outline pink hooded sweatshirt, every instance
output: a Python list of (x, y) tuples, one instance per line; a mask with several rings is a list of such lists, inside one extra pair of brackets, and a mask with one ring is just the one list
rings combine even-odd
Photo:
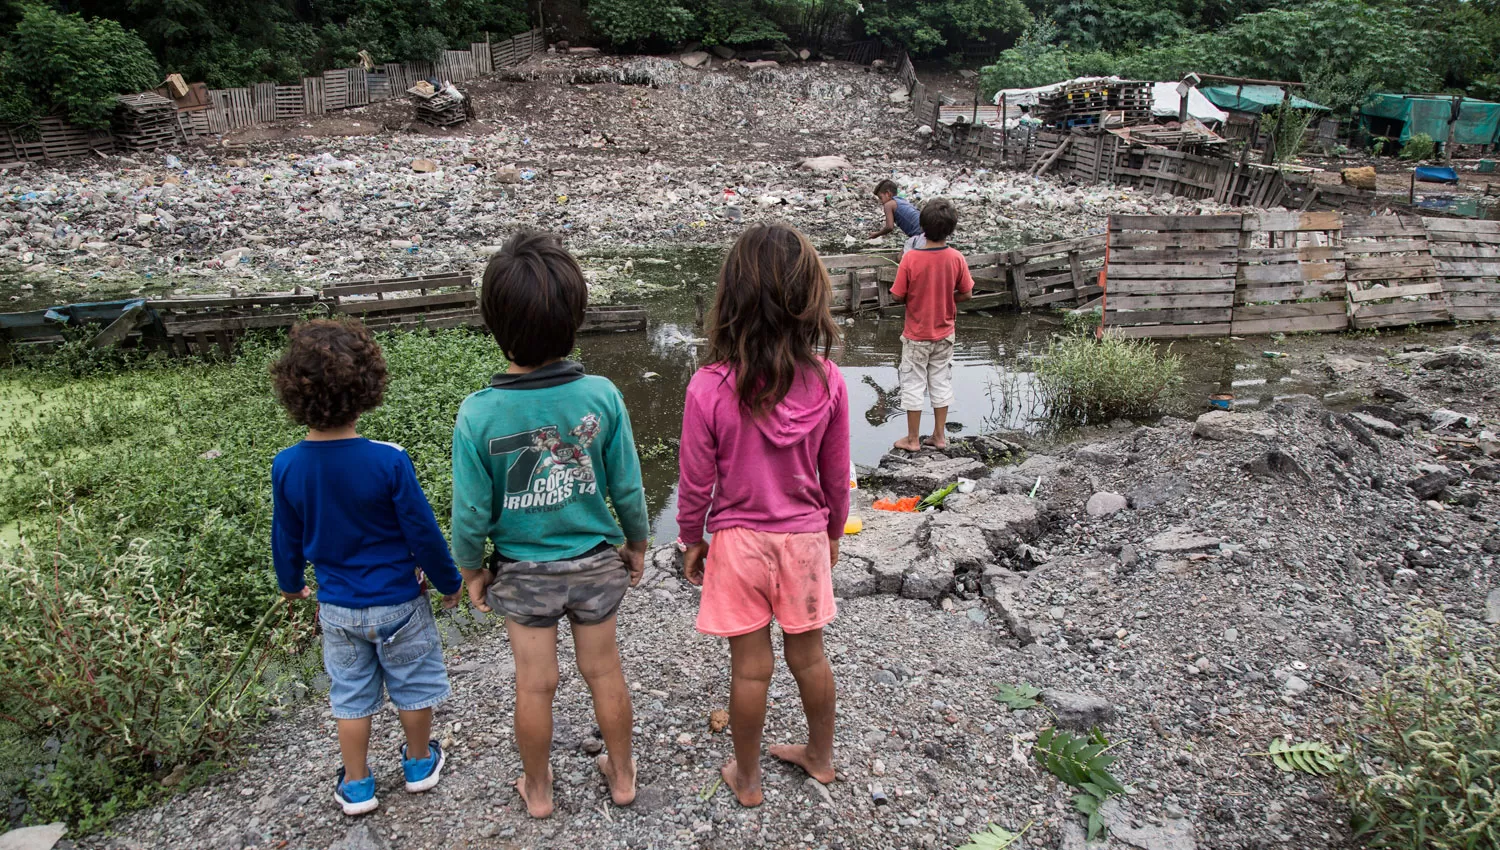
[(687, 388), (680, 453), (678, 520), (682, 543), (693, 544), (703, 541), (705, 522), (710, 533), (731, 527), (782, 533), (825, 532), (834, 540), (842, 536), (849, 505), (850, 442), (847, 391), (842, 375), (834, 363), (826, 361), (827, 385), (811, 372), (802, 373), (785, 398), (765, 417), (752, 417), (740, 406), (732, 368), (718, 363), (699, 369)]

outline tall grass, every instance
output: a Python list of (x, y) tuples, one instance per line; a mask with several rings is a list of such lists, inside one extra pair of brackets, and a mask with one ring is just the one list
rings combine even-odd
[[(273, 455), (302, 436), (274, 402), (267, 370), (284, 341), (274, 336), (248, 341), (233, 362), (209, 363), (93, 354), (77, 345), (0, 370), (0, 389), (17, 407), (0, 425), (0, 528), (18, 523), (21, 543), (0, 549), (0, 741), (2, 793), (25, 801), (31, 819), (61, 818), (89, 828), (159, 792), (158, 779), (179, 767), (222, 756), (256, 720), (268, 694), (267, 664), (290, 653), (313, 658), (309, 610), (300, 620), (279, 609), (269, 550), (271, 507), (269, 472)], [(361, 420), (361, 434), (405, 446), (438, 516), (445, 521), (451, 496), (449, 450), (453, 420), (461, 400), (505, 364), (490, 338), (456, 330), (381, 335), (392, 377), (385, 404)]]
[(1106, 421), (1114, 418), (1148, 416), (1159, 412), (1163, 395), (1181, 382), (1182, 358), (1143, 340), (1128, 340), (1107, 333), (1100, 339), (1082, 336), (1054, 336), (1041, 356), (1035, 369), (1053, 416), (1069, 421), (1088, 422)]

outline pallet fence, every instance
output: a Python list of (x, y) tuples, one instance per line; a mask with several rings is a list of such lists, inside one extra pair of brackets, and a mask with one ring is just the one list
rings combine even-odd
[[(456, 82), (474, 79), (519, 64), (547, 47), (539, 28), (499, 42), (475, 42), (466, 50), (443, 51), (436, 62), (390, 63), (370, 72), (361, 67), (329, 70), (292, 84), (259, 83), (249, 87), (207, 91), (207, 105), (179, 108), (173, 120), (177, 140), (225, 133), (248, 126), (304, 116), (314, 116), (400, 97), (417, 81), (435, 76)], [(30, 126), (0, 125), (0, 162), (62, 159), (98, 151), (114, 151), (120, 146), (111, 132), (82, 129), (56, 116), (48, 116)]]
[(1256, 212), (1219, 216), (1111, 216), (1103, 273), (1103, 327), (1125, 337), (1176, 337), (1336, 331), (1442, 322), (1500, 320), (1500, 222), (1392, 215), (1373, 216), (1324, 211)]

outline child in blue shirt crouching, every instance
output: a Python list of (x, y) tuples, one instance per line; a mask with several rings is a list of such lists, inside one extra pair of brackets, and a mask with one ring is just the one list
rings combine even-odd
[(280, 590), (288, 602), (308, 598), (304, 567), (311, 561), (315, 571), (324, 657), (342, 760), (334, 795), (346, 815), (359, 815), (379, 807), (367, 759), (372, 717), (383, 707), (385, 691), (397, 709), (407, 741), (401, 750), (406, 791), (416, 794), (436, 786), (445, 762), (441, 746), (430, 738), (433, 707), (450, 696), (440, 637), (420, 576), (424, 573), (444, 595), (443, 606), (454, 607), (463, 583), (409, 458), (401, 446), (364, 439), (355, 432), (359, 415), (381, 404), (388, 376), (382, 352), (367, 329), (357, 322), (318, 320), (298, 325), (292, 332), (288, 350), (271, 368), (276, 395), (293, 420), (308, 427), (307, 438), (279, 453), (273, 463), (273, 558)]

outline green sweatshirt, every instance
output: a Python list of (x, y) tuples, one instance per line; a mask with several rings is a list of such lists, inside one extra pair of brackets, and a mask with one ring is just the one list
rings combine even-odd
[[(453, 435), (452, 549), (456, 565), (469, 569), (482, 568), (487, 537), (503, 557), (520, 561), (573, 560), (604, 543), (647, 540), (649, 529), (642, 479), (629, 417), (619, 390), (606, 378), (584, 375), (581, 364), (564, 360), (523, 375), (496, 374), (489, 388), (471, 394), (460, 407)], [(611, 515), (604, 495), (608, 494), (620, 522)]]

